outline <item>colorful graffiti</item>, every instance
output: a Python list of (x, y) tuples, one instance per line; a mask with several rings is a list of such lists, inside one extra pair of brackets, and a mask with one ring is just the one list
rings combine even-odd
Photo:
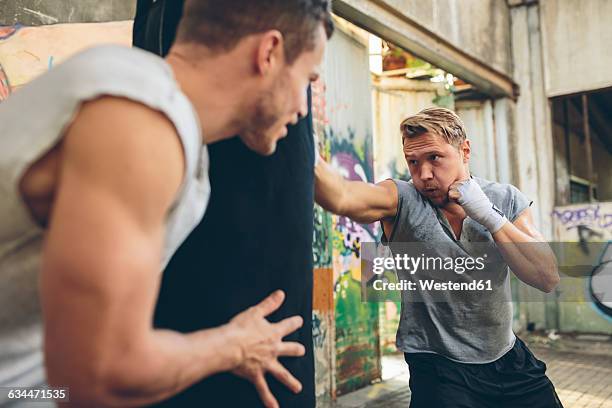
[(560, 228), (564, 228), (567, 230), (585, 228), (599, 235), (603, 238), (603, 234), (596, 232), (598, 230), (612, 230), (612, 209), (609, 203), (592, 204), (564, 207), (558, 207), (553, 210), (552, 215), (554, 221), (558, 224)]
[[(361, 277), (360, 250), (362, 242), (371, 242), (376, 240), (378, 232), (376, 224), (363, 225), (341, 216), (333, 216), (332, 221), (332, 243), (334, 278), (334, 291), (336, 332), (336, 369), (338, 393), (343, 394), (363, 386), (380, 376), (380, 364), (378, 304), (361, 302)], [(344, 135), (335, 134), (331, 130), (328, 139), (331, 143), (331, 162), (334, 168), (347, 179), (373, 182), (371, 136), (358, 138), (350, 127)]]
[(313, 305), (312, 322), (315, 365), (315, 390), (317, 398), (317, 405), (324, 405), (331, 400), (333, 393), (333, 387), (332, 383), (333, 375), (333, 317), (333, 294), (331, 290), (333, 279), (333, 272), (331, 268), (315, 268), (314, 273), (314, 282)]
[(589, 293), (596, 308), (608, 317), (612, 318), (612, 241), (610, 241), (604, 249), (601, 254), (598, 265), (592, 271), (589, 281)]
[(313, 261), (315, 268), (330, 267), (332, 262), (332, 257), (330, 245), (330, 236), (331, 218), (330, 214), (317, 205), (315, 205), (314, 212), (313, 244)]
[(313, 311), (312, 321), (313, 337), (313, 343), (315, 348), (322, 348), (327, 337), (327, 328), (323, 325), (322, 327), (321, 320), (316, 312)]
[(320, 79), (314, 82), (311, 87), (312, 93), (312, 112), (313, 120), (317, 126), (323, 128), (329, 124), (329, 118), (327, 115), (327, 104), (325, 96), (326, 86), (324, 81), (321, 77)]
[[(85, 24), (59, 24), (35, 26), (34, 27), (17, 25), (4, 27), (0, 27), (0, 64), (9, 78), (12, 92), (18, 92), (19, 88), (76, 53), (84, 49), (101, 44), (121, 44), (127, 46), (131, 44), (132, 21), (114, 21), (108, 22)], [(3, 90), (6, 94), (6, 83)]]
[[(592, 258), (594, 254), (587, 253), (596, 247), (601, 253), (595, 254), (597, 261), (585, 282), (576, 282), (575, 284), (578, 294), (581, 290), (584, 294), (583, 303), (565, 303), (561, 305), (563, 309), (561, 316), (568, 316), (570, 327), (575, 330), (612, 333), (612, 202), (601, 202), (603, 203), (583, 204), (555, 208), (551, 214), (556, 236), (559, 241), (580, 243), (574, 253), (567, 255), (572, 259), (578, 259), (587, 255)], [(583, 308), (589, 304), (592, 310), (596, 311), (599, 318)], [(607, 243), (607, 245), (587, 245), (594, 242)], [(577, 287), (583, 283), (583, 288)]]
[[(378, 304), (361, 302), (360, 266), (360, 249), (363, 242), (375, 240), (377, 233), (376, 227), (356, 223), (346, 218), (315, 212), (315, 241), (314, 256), (315, 264), (329, 268), (330, 279), (326, 286), (315, 277), (315, 297), (324, 294), (330, 294), (330, 324), (325, 338), (322, 329), (313, 333), (316, 344), (322, 344), (323, 348), (314, 347), (320, 357), (327, 344), (331, 345), (328, 363), (316, 359), (317, 405), (322, 405), (319, 392), (324, 386), (325, 377), (319, 374), (325, 371), (328, 375), (327, 379), (332, 398), (367, 385), (381, 376), (380, 351), (378, 344)], [(339, 29), (330, 42), (330, 52), (326, 53), (321, 78), (312, 86), (314, 127), (319, 137), (319, 147), (322, 157), (347, 179), (373, 182), (371, 92), (367, 42), (352, 37), (351, 33)], [(324, 314), (318, 314), (321, 321), (320, 328), (325, 327)]]
[(9, 79), (5, 71), (2, 66), (1, 64), (0, 66), (0, 103), (5, 100), (10, 96), (12, 90), (11, 87)]
[[(12, 88), (7, 74), (2, 65), (0, 60), (0, 103), (8, 98), (12, 91)], [(22, 26), (16, 25), (18, 26), (8, 26), (0, 27), (0, 41), (6, 40), (15, 34)]]
[(22, 27), (22, 25), (18, 24), (17, 25), (11, 26), (0, 26), (0, 40), (5, 40), (11, 37), (19, 31)]

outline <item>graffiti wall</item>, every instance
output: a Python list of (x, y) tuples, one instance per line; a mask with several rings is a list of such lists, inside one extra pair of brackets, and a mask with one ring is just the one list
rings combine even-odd
[[(333, 271), (332, 266), (331, 231), (332, 219), (330, 214), (315, 204), (314, 213), (313, 246), (314, 282), (313, 293), (313, 339), (315, 363), (315, 387), (317, 406), (327, 406), (335, 397), (335, 331), (333, 289)], [(318, 136), (318, 147), (320, 154), (326, 161), (330, 161), (330, 150), (325, 130), (329, 123), (326, 106), (326, 91), (325, 82), (322, 78), (312, 84), (312, 112), (315, 131)]]
[[(351, 180), (374, 181), (372, 138), (372, 108), (367, 36), (361, 36), (359, 32), (339, 29), (331, 40), (324, 64), (323, 83), (325, 100), (314, 105), (324, 109), (326, 113), (323, 119), (324, 148), (328, 151), (330, 164), (346, 178)], [(330, 226), (330, 236), (332, 260), (335, 337), (335, 382), (337, 394), (341, 395), (366, 385), (381, 376), (379, 343), (378, 304), (361, 302), (360, 268), (359, 250), (362, 242), (374, 241), (378, 234), (376, 225), (361, 225), (345, 217), (332, 216)]]
[(86, 48), (103, 43), (112, 43), (130, 45), (131, 41), (132, 21), (122, 21), (121, 22), (61, 24), (32, 27), (23, 26), (19, 24), (7, 27), (0, 27), (0, 102), (7, 97), (11, 91), (17, 91), (22, 86), (31, 80), (72, 55)]
[[(358, 224), (347, 218), (334, 216), (315, 206), (315, 224), (313, 253), (315, 265), (315, 298), (329, 299), (329, 303), (316, 302), (313, 317), (316, 362), (317, 398), (319, 404), (325, 402), (327, 394), (334, 397), (364, 386), (379, 378), (381, 373), (379, 341), (378, 304), (361, 303), (360, 266), (359, 252), (362, 242), (376, 240), (378, 232), (376, 226)], [(321, 155), (345, 178), (354, 180), (373, 181), (371, 92), (367, 40), (366, 36), (339, 25), (328, 47), (323, 66), (321, 79), (313, 85), (313, 114)]]
[[(574, 253), (568, 255), (573, 260), (585, 257), (595, 259), (585, 278), (572, 280), (573, 292), (578, 294), (577, 302), (559, 302), (558, 306), (559, 320), (559, 330), (564, 331), (571, 331), (612, 334), (612, 202), (583, 204), (560, 207), (556, 207), (551, 214), (555, 233), (558, 241), (565, 242), (576, 242), (580, 244), (572, 247)], [(597, 245), (586, 245), (597, 242), (605, 244)], [(597, 254), (589, 253), (596, 250)]]

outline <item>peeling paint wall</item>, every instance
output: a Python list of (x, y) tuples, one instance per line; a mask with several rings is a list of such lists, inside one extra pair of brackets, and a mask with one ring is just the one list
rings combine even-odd
[(0, 103), (8, 94), (72, 55), (86, 48), (102, 43), (131, 44), (132, 30), (132, 22), (135, 12), (136, 1), (110, 0), (102, 2), (95, 0), (0, 0)]
[(89, 0), (0, 0), (0, 26), (10, 26), (18, 24), (29, 26), (47, 25), (60, 23), (120, 21), (133, 19), (135, 12), (136, 0), (107, 0), (103, 1)]
[[(315, 389), (317, 405), (322, 406), (329, 405), (336, 395), (335, 355), (335, 324), (334, 301), (334, 276), (332, 266), (332, 249), (331, 245), (332, 225), (332, 215), (315, 204), (314, 208), (313, 253), (314, 272), (313, 301), (313, 337), (315, 364)], [(326, 130), (330, 123), (328, 115), (325, 81), (322, 77), (312, 85), (312, 112), (315, 131), (318, 136), (320, 154), (328, 161), (330, 156), (328, 140)]]
[[(317, 240), (314, 249), (315, 260), (331, 266), (333, 285), (328, 288), (333, 292), (333, 343), (334, 355), (331, 363), (317, 359), (317, 395), (322, 395), (319, 390), (326, 385), (327, 377), (321, 373), (330, 371), (331, 395), (341, 395), (368, 384), (381, 376), (378, 319), (378, 303), (361, 303), (360, 265), (359, 250), (362, 242), (375, 240), (378, 233), (376, 226), (358, 224), (344, 217), (330, 216), (317, 210), (315, 218)], [(338, 29), (331, 40), (326, 55), (321, 79), (313, 85), (313, 113), (323, 155), (344, 177), (355, 180), (373, 181), (372, 142), (372, 113), (367, 41), (367, 37), (361, 37), (356, 33)], [(328, 289), (315, 287), (317, 293)]]
[(335, 329), (333, 307), (334, 303), (333, 298), (333, 271), (331, 267), (316, 267), (314, 271), (313, 305), (312, 320), (314, 353), (315, 365), (315, 391), (318, 405), (329, 403), (334, 395), (333, 390), (334, 384), (333, 384), (335, 364), (333, 364), (335, 354), (334, 345), (334, 327)]
[(35, 27), (13, 26), (0, 29), (0, 64), (14, 92), (31, 80), (72, 55), (86, 48), (99, 44), (114, 43), (129, 46), (131, 43), (132, 21), (122, 21), (120, 22), (96, 23), (62, 24)]
[[(559, 302), (557, 311), (559, 325), (558, 329), (562, 331), (571, 331), (612, 334), (612, 272), (609, 266), (604, 269), (594, 269), (586, 279), (577, 279), (572, 282), (572, 287), (564, 287), (564, 290), (574, 289), (573, 293), (579, 294), (578, 302)], [(595, 256), (600, 260), (600, 265), (604, 266), (604, 262), (612, 262), (612, 202), (601, 202), (603, 203), (584, 204), (556, 207), (551, 215), (554, 224), (555, 234), (558, 240), (564, 242), (607, 242), (607, 245), (595, 248), (602, 251), (601, 256)], [(602, 293), (606, 301), (603, 308), (600, 302), (594, 298), (593, 293)], [(607, 276), (603, 280), (601, 276)], [(577, 246), (577, 250), (581, 247)]]

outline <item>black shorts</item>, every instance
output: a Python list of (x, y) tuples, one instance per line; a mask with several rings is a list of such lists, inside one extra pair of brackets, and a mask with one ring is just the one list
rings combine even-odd
[(412, 394), (410, 408), (558, 408), (562, 406), (553, 385), (546, 375), (546, 364), (535, 357), (523, 342), (518, 337), (513, 348), (498, 360), (485, 364), (469, 364), (455, 362), (436, 354), (428, 353), (406, 353), (405, 358), (410, 370), (410, 388)]

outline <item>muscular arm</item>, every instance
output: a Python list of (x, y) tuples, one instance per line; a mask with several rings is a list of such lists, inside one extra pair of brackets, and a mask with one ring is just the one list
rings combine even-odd
[(317, 203), (327, 210), (339, 215), (343, 215), (361, 223), (370, 223), (395, 216), (397, 210), (398, 194), (396, 185), (389, 179), (376, 184), (346, 180), (321, 158), (315, 168), (315, 199)]
[(233, 346), (225, 327), (188, 335), (151, 329), (151, 318), (158, 289), (165, 215), (181, 183), (183, 168), (183, 161), (180, 143), (172, 126), (162, 115), (126, 101), (108, 97), (85, 105), (64, 140), (60, 180), (44, 251), (41, 288), (45, 323), (45, 348), (49, 383), (57, 385), (70, 384), (71, 398), (74, 404), (129, 405), (149, 403), (168, 396), (205, 375), (231, 367), (239, 358), (239, 350)]
[(556, 257), (543, 237), (534, 225), (531, 209), (527, 207), (513, 223), (507, 221), (502, 228), (493, 235), (494, 240), (507, 263), (518, 278), (529, 285), (547, 293), (551, 292), (559, 282), (559, 278)]
[(467, 215), (482, 225), (490, 231), (504, 259), (518, 278), (529, 285), (548, 293), (558, 284), (559, 280), (555, 255), (533, 224), (531, 209), (527, 208), (511, 223), (496, 209), (477, 183), (472, 177), (457, 181), (450, 186), (448, 195), (449, 199), (459, 204), (465, 211)]
[[(248, 339), (263, 339), (259, 332), (274, 332), (278, 339), (299, 327), (300, 323), (293, 319), (272, 325), (263, 318), (282, 302), (282, 295), (277, 295), (239, 315), (228, 324), (220, 327), (186, 334), (152, 328), (152, 319), (161, 273), (160, 269), (166, 216), (182, 181), (184, 163), (181, 146), (171, 123), (161, 114), (134, 103), (115, 98), (104, 98), (85, 104), (64, 139), (59, 184), (43, 252), (41, 282), (41, 295), (45, 327), (45, 355), (48, 380), (51, 385), (69, 386), (71, 404), (79, 406), (142, 406), (167, 398), (202, 378), (217, 372), (238, 368), (257, 346)], [(280, 355), (300, 355), (304, 349), (294, 343), (283, 343), (286, 349)], [(256, 370), (259, 380), (258, 389), (267, 389), (261, 372)], [(276, 406), (267, 392), (267, 406)]]

